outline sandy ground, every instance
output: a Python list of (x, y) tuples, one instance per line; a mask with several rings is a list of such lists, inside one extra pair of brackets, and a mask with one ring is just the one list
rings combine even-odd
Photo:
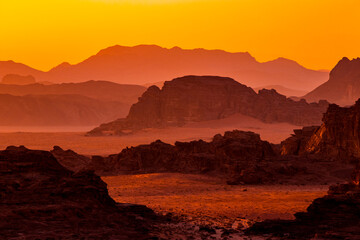
[(187, 174), (167, 173), (153, 174), (132, 175), (105, 177), (101, 177), (108, 185), (109, 192), (112, 198), (119, 202), (141, 204), (145, 205), (162, 214), (170, 213), (203, 224), (207, 224), (216, 225), (224, 227), (231, 227), (238, 220), (243, 218), (257, 221), (265, 219), (274, 219), (278, 218), (289, 219), (293, 219), (294, 212), (304, 211), (314, 199), (325, 195), (328, 188), (327, 186), (286, 186), (279, 185), (267, 186), (231, 186), (227, 185), (220, 179), (207, 176)]
[[(252, 131), (260, 134), (262, 139), (274, 143), (279, 143), (288, 137), (292, 133), (294, 128), (300, 127), (286, 123), (268, 124), (252, 118), (241, 115), (235, 115), (226, 119), (210, 121), (198, 123), (191, 123), (181, 128), (177, 127), (162, 129), (147, 129), (132, 135), (117, 137), (86, 137), (84, 128), (79, 129), (75, 128), (38, 128), (34, 127), (22, 128), (13, 128), (0, 127), (0, 149), (3, 149), (10, 145), (23, 145), (31, 149), (51, 150), (55, 144), (65, 149), (71, 149), (81, 154), (90, 155), (105, 155), (119, 153), (124, 147), (136, 146), (140, 144), (147, 144), (159, 139), (165, 142), (173, 144), (176, 141), (188, 141), (201, 139), (209, 141), (216, 134), (236, 129), (247, 131)], [(58, 130), (70, 130), (73, 132), (55, 132)], [(75, 132), (77, 130), (82, 132)]]

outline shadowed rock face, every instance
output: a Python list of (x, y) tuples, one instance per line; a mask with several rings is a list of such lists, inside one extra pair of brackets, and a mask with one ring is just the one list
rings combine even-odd
[(344, 180), (350, 174), (353, 167), (342, 163), (301, 156), (279, 156), (272, 146), (267, 142), (261, 140), (259, 135), (251, 132), (244, 132), (235, 130), (222, 135), (216, 134), (211, 142), (200, 141), (182, 142), (177, 142), (173, 145), (164, 143), (159, 140), (147, 145), (142, 145), (124, 149), (118, 154), (114, 154), (107, 157), (95, 156), (88, 158), (77, 154), (69, 149), (65, 151), (58, 147), (54, 147), (52, 154), (58, 159), (60, 163), (76, 171), (80, 169), (90, 169), (101, 175), (112, 175), (169, 172), (208, 174), (222, 178), (229, 184), (272, 184), (276, 183), (293, 184), (311, 184), (315, 181), (319, 184), (335, 183)]
[(214, 136), (213, 141), (207, 142), (202, 140), (187, 142), (176, 142), (175, 145), (166, 144), (158, 140), (148, 145), (142, 145), (124, 149), (118, 154), (111, 155), (107, 157), (93, 156), (90, 164), (84, 165), (83, 157), (74, 153), (70, 156), (67, 155), (72, 151), (67, 151), (55, 149), (51, 152), (57, 157), (62, 164), (63, 160), (66, 164), (73, 159), (78, 159), (76, 162), (84, 168), (94, 169), (99, 175), (113, 175), (135, 173), (170, 172), (195, 173), (210, 173), (238, 175), (241, 170), (275, 155), (274, 151), (269, 143), (261, 140), (259, 135), (251, 132), (234, 131), (226, 132), (223, 136), (219, 134)]
[(140, 129), (149, 128), (155, 128), (171, 126), (181, 126), (188, 122), (196, 122), (220, 119), (239, 113), (259, 119), (265, 122), (287, 122), (298, 125), (319, 124), (321, 119), (322, 114), (326, 111), (328, 104), (324, 102), (308, 104), (304, 100), (297, 102), (277, 93), (275, 90), (262, 90), (257, 94), (250, 88), (237, 82), (230, 78), (217, 77), (211, 76), (186, 76), (165, 83), (162, 90), (155, 86), (150, 87), (142, 96), (137, 103), (132, 106), (128, 115), (125, 119), (121, 119), (108, 123), (104, 124), (88, 133), (90, 135), (120, 135), (127, 134)]
[[(92, 239), (143, 239), (147, 237), (149, 224), (145, 220), (154, 216), (151, 210), (141, 206), (135, 207), (117, 204), (110, 198), (105, 184), (99, 177), (88, 171), (82, 171), (75, 173), (61, 166), (49, 152), (29, 150), (23, 147), (9, 147), (5, 150), (0, 152), (0, 220), (0, 236), (5, 239), (21, 238), (32, 239), (79, 239), (83, 238)], [(139, 220), (140, 215), (147, 219)], [(136, 212), (131, 210), (137, 208)]]
[(306, 153), (308, 149), (307, 148), (307, 144), (310, 139), (313, 135), (320, 127), (318, 126), (311, 126), (307, 127), (303, 127), (302, 129), (296, 129), (294, 130), (294, 134), (292, 134), (292, 136), (281, 142), (281, 154), (284, 155), (302, 155)]
[(355, 161), (357, 162), (360, 157), (360, 101), (358, 100), (352, 107), (346, 108), (339, 107), (338, 105), (332, 104), (329, 107), (323, 118), (323, 124), (319, 127), (309, 128), (305, 128), (299, 133), (283, 142), (282, 145), (282, 154), (294, 154), (298, 155), (311, 154), (317, 154), (321, 155), (325, 158), (340, 159), (338, 160), (350, 162)]
[(345, 106), (353, 104), (360, 96), (360, 58), (355, 59), (351, 60), (345, 57), (338, 63), (330, 73), (330, 77), (328, 81), (324, 83), (303, 97), (309, 101), (318, 101), (322, 99), (326, 100), (330, 102)]

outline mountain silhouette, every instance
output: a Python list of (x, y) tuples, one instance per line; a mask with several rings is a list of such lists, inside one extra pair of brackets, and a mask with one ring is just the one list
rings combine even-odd
[(25, 85), (4, 84), (0, 84), (0, 94), (9, 94), (17, 96), (32, 95), (67, 95), (72, 94), (85, 96), (91, 98), (107, 101), (117, 101), (128, 104), (132, 104), (136, 102), (139, 97), (146, 91), (146, 88), (142, 86), (134, 85), (119, 84), (111, 82), (103, 81), (86, 81), (88, 82), (74, 83), (66, 83), (46, 85), (38, 83)]
[(346, 57), (342, 58), (330, 73), (329, 80), (318, 87), (303, 97), (309, 101), (317, 101), (323, 99), (328, 101), (334, 103), (345, 106), (346, 105), (352, 105), (360, 96), (360, 58), (350, 60)]
[(294, 61), (283, 58), (279, 58), (268, 62), (260, 63), (248, 53), (232, 53), (220, 50), (213, 50), (197, 49), (187, 50), (176, 47), (170, 49), (164, 48), (154, 45), (141, 45), (133, 47), (126, 47), (117, 45), (101, 50), (96, 54), (77, 64), (72, 65), (68, 63), (63, 63), (46, 72), (39, 71), (30, 68), (22, 64), (11, 62), (0, 62), (0, 78), (7, 74), (33, 75), (38, 81), (65, 82), (81, 82), (91, 80), (103, 80), (112, 81), (118, 83), (139, 84), (141, 85), (156, 82), (167, 81), (180, 76), (189, 75), (211, 75), (231, 77), (237, 81), (252, 87), (257, 87), (271, 85), (280, 85), (288, 88), (309, 91), (326, 81), (328, 73), (323, 71), (316, 71), (305, 68)]

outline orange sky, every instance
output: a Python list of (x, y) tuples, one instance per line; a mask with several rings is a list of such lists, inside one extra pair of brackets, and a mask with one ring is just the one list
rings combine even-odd
[(0, 0), (0, 60), (14, 60), (42, 70), (46, 70), (64, 61), (75, 63), (79, 62), (103, 48), (116, 44), (130, 46), (140, 44), (155, 44), (165, 47), (179, 46), (183, 48), (193, 48), (222, 49), (233, 52), (238, 51), (248, 51), (260, 61), (270, 60), (281, 56), (295, 60), (307, 67), (315, 69), (331, 69), (343, 55), (351, 58), (360, 56), (360, 33), (359, 29), (360, 17), (360, 0), (130, 0)]

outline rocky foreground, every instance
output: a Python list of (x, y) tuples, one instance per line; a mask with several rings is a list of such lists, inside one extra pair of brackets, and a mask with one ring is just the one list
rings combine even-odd
[(149, 230), (157, 218), (153, 211), (144, 206), (127, 204), (118, 204), (109, 196), (106, 184), (99, 177), (88, 171), (82, 171), (75, 173), (61, 166), (50, 152), (29, 150), (24, 147), (9, 147), (0, 153), (0, 239), (145, 239), (149, 238)]
[[(296, 220), (269, 220), (254, 224), (251, 228), (247, 230), (247, 234), (252, 235), (262, 235), (267, 234), (268, 238), (293, 239), (360, 239), (360, 189), (359, 184), (358, 179), (347, 184), (343, 184), (330, 187), (327, 195), (323, 197), (314, 200), (312, 204), (308, 207), (306, 212), (300, 212), (295, 214)], [(270, 233), (272, 237), (268, 237)]]

